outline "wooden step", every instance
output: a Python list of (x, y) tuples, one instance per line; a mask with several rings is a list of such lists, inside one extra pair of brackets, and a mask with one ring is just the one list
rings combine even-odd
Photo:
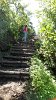
[(28, 57), (33, 55), (33, 53), (29, 53), (21, 52), (11, 51), (10, 54), (16, 56), (27, 56)]
[(11, 68), (7, 67), (1, 67), (0, 65), (0, 70), (7, 71), (13, 71), (24, 72), (29, 72), (29, 68), (17, 68), (9, 67)]
[(29, 72), (24, 72), (12, 71), (8, 71), (0, 70), (0, 78), (11, 78), (20, 79), (20, 80), (24, 79), (28, 80), (30, 77)]
[(25, 42), (18, 42), (20, 43), (15, 43), (14, 46), (25, 46), (26, 43), (26, 46), (33, 46), (35, 44), (31, 42), (23, 43)]
[(16, 48), (23, 49), (34, 49), (36, 47), (34, 46), (14, 46), (13, 44), (12, 48)]
[(4, 67), (20, 67), (18, 68), (23, 67), (24, 68), (25, 67), (29, 67), (29, 63), (28, 65), (27, 62), (21, 61), (14, 61), (2, 60), (1, 62), (0, 60), (0, 65)]
[[(23, 41), (19, 42), (18, 42), (13, 45), (22, 45), (23, 44), (24, 46), (25, 42)], [(27, 45), (28, 45), (32, 44), (32, 42), (27, 41)]]
[(17, 57), (19, 56), (15, 56), (7, 55), (9, 56), (4, 56), (3, 58), (8, 60), (12, 60), (17, 61), (15, 60), (20, 61), (28, 61), (32, 58), (30, 57), (19, 57), (21, 56)]
[(10, 70), (0, 70), (0, 72), (7, 73), (11, 74), (9, 73), (14, 74), (19, 74), (28, 75), (29, 73), (30, 72), (24, 71), (20, 71), (16, 70), (18, 71), (12, 70), (14, 71)]
[(11, 48), (11, 51), (15, 51), (24, 52), (34, 52), (35, 50), (34, 49), (30, 49), (24, 48), (26, 49), (15, 48)]

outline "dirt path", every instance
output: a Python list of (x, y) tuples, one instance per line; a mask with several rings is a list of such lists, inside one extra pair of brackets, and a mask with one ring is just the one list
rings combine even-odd
[(23, 82), (10, 82), (0, 85), (0, 100), (26, 100), (24, 97), (25, 88), (27, 83), (25, 82), (21, 83)]

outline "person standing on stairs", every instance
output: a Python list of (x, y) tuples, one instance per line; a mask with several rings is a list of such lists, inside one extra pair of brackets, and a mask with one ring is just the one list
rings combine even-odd
[(26, 24), (23, 28), (24, 38), (23, 36), (24, 43), (27, 43), (27, 39), (28, 29)]

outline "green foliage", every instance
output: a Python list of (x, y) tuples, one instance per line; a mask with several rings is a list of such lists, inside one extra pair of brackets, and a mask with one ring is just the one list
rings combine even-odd
[(34, 44), (35, 44), (36, 49), (40, 50), (40, 48), (42, 44), (42, 43), (40, 39), (37, 39)]
[[(54, 34), (56, 34), (53, 30), (53, 24), (51, 24), (50, 20), (46, 19), (42, 24), (40, 31), (42, 40), (43, 42), (43, 46), (41, 47), (43, 51), (44, 57), (46, 57), (46, 59), (48, 62), (49, 67), (55, 67), (55, 60), (54, 62), (55, 57), (56, 45), (56, 35)], [(46, 22), (46, 20), (47, 20), (47, 21)]]
[[(41, 60), (38, 59), (37, 56), (34, 56), (31, 61), (30, 73), (32, 80), (32, 87), (30, 87), (30, 90), (27, 96), (28, 99), (27, 100), (48, 100), (52, 98), (56, 97), (56, 82), (55, 81), (48, 70), (47, 69), (43, 64), (41, 61)], [(30, 98), (28, 98), (28, 97), (29, 97)]]
[[(24, 11), (24, 9), (22, 5), (21, 5), (19, 1), (15, 0), (0, 0), (0, 49), (2, 45), (8, 45), (12, 42), (10, 41), (17, 41), (20, 36), (21, 38), (21, 34), (23, 34), (23, 33), (19, 31), (20, 26), (22, 28), (21, 26), (27, 24), (28, 26), (29, 22), (29, 19), (27, 15)], [(11, 8), (12, 4), (15, 8), (14, 12)]]
[[(55, 59), (56, 58), (56, 0), (51, 0), (51, 1), (50, 0), (46, 0), (46, 1), (45, 0), (41, 0), (42, 3), (45, 4), (46, 6), (43, 7), (42, 15), (40, 15), (40, 18), (42, 16), (42, 22), (40, 23), (40, 29), (39, 29), (39, 33), (41, 35), (42, 45), (40, 50), (40, 52), (42, 52), (43, 56), (45, 57), (45, 64), (48, 65), (48, 67), (56, 67), (56, 60)], [(44, 16), (42, 16), (43, 14)]]
[[(7, 30), (8, 32), (9, 24), (10, 24), (9, 21), (10, 21), (8, 9), (9, 9), (9, 6), (2, 0), (0, 4), (0, 44), (2, 47), (6, 47), (6, 46), (8, 42), (8, 38), (7, 40), (8, 35)], [(7, 15), (7, 13), (8, 13), (8, 14)]]

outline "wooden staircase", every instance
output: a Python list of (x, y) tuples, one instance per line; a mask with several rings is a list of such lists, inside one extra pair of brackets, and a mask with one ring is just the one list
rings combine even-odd
[(17, 79), (23, 81), (24, 79), (24, 81), (29, 79), (30, 77), (29, 71), (30, 63), (31, 58), (35, 50), (33, 49), (35, 48), (34, 45), (30, 44), (32, 43), (27, 43), (27, 45), (24, 44), (26, 43), (20, 42), (22, 43), (17, 42), (19, 43), (14, 44), (10, 50), (9, 54), (3, 56), (3, 58), (0, 62), (0, 78), (3, 79), (1, 78), (10, 79)]

